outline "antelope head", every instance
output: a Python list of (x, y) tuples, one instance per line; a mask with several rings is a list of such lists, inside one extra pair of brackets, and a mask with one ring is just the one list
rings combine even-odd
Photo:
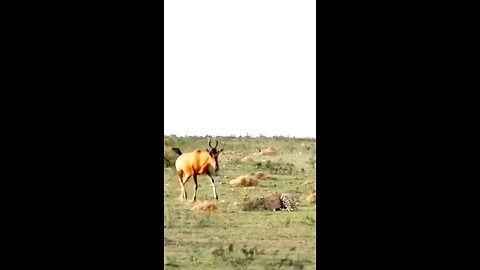
[[(214, 161), (214, 165), (215, 171), (218, 171), (219, 169), (218, 156), (223, 150), (223, 148), (218, 151), (216, 148), (218, 146), (218, 142), (216, 139), (216, 143), (215, 146), (212, 146), (211, 144), (211, 140), (212, 139), (208, 138), (208, 144), (211, 149), (209, 151), (208, 147), (206, 150), (209, 154), (210, 156)], [(213, 167), (213, 164), (212, 165)]]

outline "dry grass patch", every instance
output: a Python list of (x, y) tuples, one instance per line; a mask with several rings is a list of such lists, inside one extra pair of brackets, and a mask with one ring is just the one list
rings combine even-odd
[(306, 197), (306, 201), (313, 204), (316, 204), (316, 192), (314, 192)]
[(209, 212), (217, 210), (218, 208), (215, 203), (209, 202), (210, 201), (205, 201), (203, 202), (193, 206), (191, 209), (192, 211), (205, 212)]
[(313, 184), (314, 182), (310, 180), (308, 180), (299, 185), (302, 186), (310, 184)]
[(243, 157), (240, 161), (240, 162), (245, 163), (249, 163), (254, 161), (254, 159), (250, 156), (247, 156)]
[(258, 184), (258, 180), (255, 178), (253, 178), (248, 175), (246, 176), (240, 176), (230, 181), (229, 184), (234, 187), (240, 187), (257, 186)]
[(234, 187), (244, 187), (257, 186), (259, 182), (259, 180), (262, 180), (269, 179), (269, 176), (262, 172), (253, 172), (247, 175), (240, 176), (230, 181), (229, 184)]

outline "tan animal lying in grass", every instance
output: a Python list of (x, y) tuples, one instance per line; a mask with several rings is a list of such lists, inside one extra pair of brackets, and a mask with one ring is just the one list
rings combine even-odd
[(249, 210), (268, 210), (275, 211), (279, 210), (286, 211), (292, 211), (297, 210), (296, 204), (294, 199), (290, 195), (285, 193), (280, 194), (276, 192), (275, 194), (271, 194), (264, 197), (257, 198), (253, 198), (245, 197), (244, 202), (242, 206), (242, 210), (248, 211)]
[(257, 151), (258, 149), (260, 155), (276, 155), (278, 151), (272, 147), (268, 147), (268, 148), (262, 150), (262, 149), (257, 148)]

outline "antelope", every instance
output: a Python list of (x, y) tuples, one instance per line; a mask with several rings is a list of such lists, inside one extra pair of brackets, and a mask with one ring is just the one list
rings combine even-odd
[(211, 149), (210, 151), (207, 147), (206, 152), (199, 149), (197, 149), (192, 152), (186, 153), (182, 153), (179, 148), (172, 148), (179, 156), (175, 163), (179, 180), (181, 187), (181, 198), (187, 200), (187, 194), (184, 186), (193, 175), (194, 182), (194, 191), (192, 199), (193, 203), (196, 199), (196, 193), (198, 188), (197, 181), (197, 176), (205, 174), (209, 176), (213, 192), (214, 199), (218, 200), (218, 196), (216, 190), (212, 174), (219, 170), (218, 155), (223, 151), (223, 147), (218, 152), (216, 148), (218, 144), (217, 139), (215, 146), (211, 147), (211, 138), (208, 139), (208, 144)]

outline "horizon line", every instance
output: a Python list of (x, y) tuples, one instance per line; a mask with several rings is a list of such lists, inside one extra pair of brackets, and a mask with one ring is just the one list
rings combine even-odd
[(244, 135), (233, 135), (235, 134), (227, 135), (213, 135), (209, 134), (203, 135), (197, 135), (189, 134), (191, 135), (183, 134), (182, 135), (176, 134), (164, 134), (164, 136), (188, 137), (213, 137), (211, 138), (218, 137), (236, 137), (234, 138), (242, 137), (246, 137), (255, 138), (264, 137), (268, 138), (281, 137), (299, 139), (315, 139), (316, 141), (316, 137), (301, 136), (283, 135), (272, 135), (270, 136), (261, 134), (255, 135), (246, 133), (248, 134)]

